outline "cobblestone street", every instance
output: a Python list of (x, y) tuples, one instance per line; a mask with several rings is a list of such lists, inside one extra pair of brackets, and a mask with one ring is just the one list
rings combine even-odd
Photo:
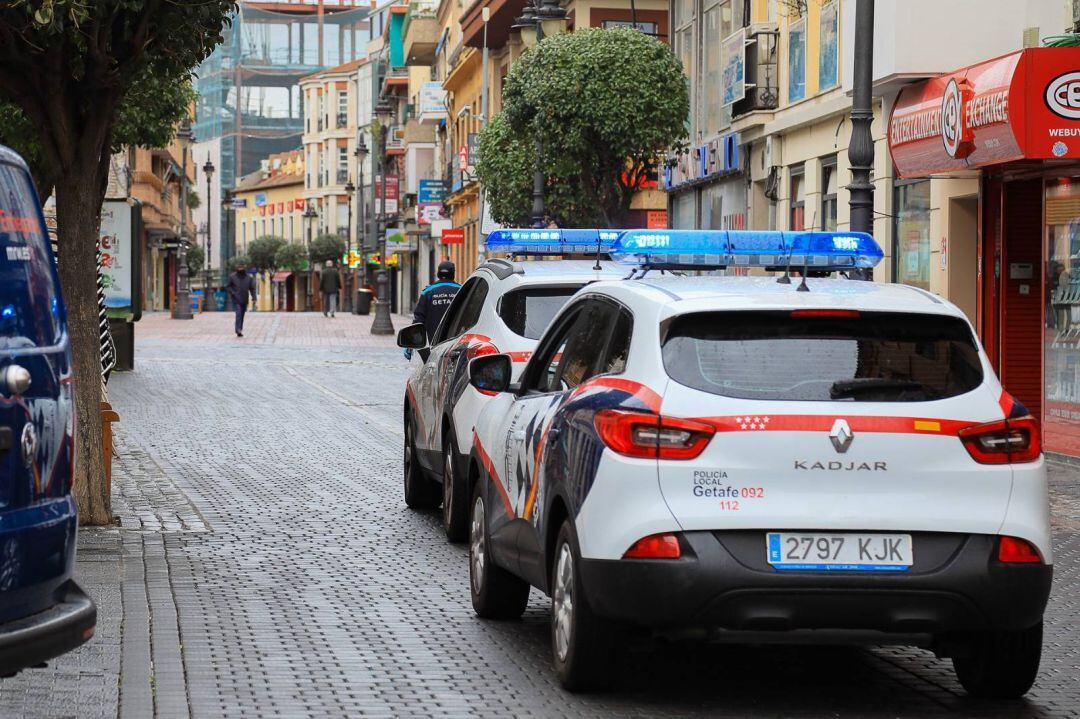
[(617, 687), (585, 697), (562, 692), (551, 669), (547, 598), (535, 591), (523, 622), (480, 621), (472, 612), (467, 583), (467, 548), (446, 543), (437, 514), (418, 514), (405, 508), (401, 488), (401, 397), (409, 366), (390, 338), (369, 335), (370, 317), (253, 313), (241, 340), (231, 334), (232, 314), (220, 313), (181, 323), (155, 313), (136, 325), (136, 372), (113, 375), (109, 396), (121, 416), (112, 490), (119, 526), (81, 531), (77, 578), (99, 605), (98, 635), (84, 647), (49, 664), (0, 681), (0, 717), (164, 717), (527, 716), (1080, 717), (1080, 467), (1052, 464), (1056, 565), (1040, 679), (1025, 701), (989, 703), (966, 698), (948, 663), (920, 649), (632, 645)]

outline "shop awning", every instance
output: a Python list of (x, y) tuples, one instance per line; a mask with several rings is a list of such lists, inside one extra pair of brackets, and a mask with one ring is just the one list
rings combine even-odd
[(1025, 159), (1080, 159), (1080, 48), (1030, 48), (906, 87), (897, 98), (888, 126), (888, 145), (898, 176), (909, 177), (964, 170)]
[(287, 271), (281, 271), (275, 272), (272, 276), (271, 281), (275, 283), (284, 282), (290, 277), (292, 273)]

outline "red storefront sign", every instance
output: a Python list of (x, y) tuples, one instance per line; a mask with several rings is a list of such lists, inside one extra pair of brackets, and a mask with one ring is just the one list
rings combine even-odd
[(898, 176), (907, 177), (949, 172), (1024, 159), (1080, 159), (1080, 48), (1031, 48), (965, 68), (949, 74), (907, 87), (899, 95), (888, 124), (889, 147)]
[(464, 228), (449, 228), (443, 230), (441, 240), (443, 245), (454, 244), (464, 244)]

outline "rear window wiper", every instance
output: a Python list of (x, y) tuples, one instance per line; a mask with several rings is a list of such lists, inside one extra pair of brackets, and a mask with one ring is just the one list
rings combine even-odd
[(873, 393), (892, 390), (901, 392), (914, 390), (923, 392), (929, 396), (937, 394), (929, 387), (919, 382), (908, 380), (885, 378), (877, 378), (869, 377), (835, 381), (830, 388), (830, 399), (838, 399), (856, 396), (866, 393)]

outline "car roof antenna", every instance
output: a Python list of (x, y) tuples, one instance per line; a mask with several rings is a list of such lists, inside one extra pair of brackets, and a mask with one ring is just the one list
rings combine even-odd
[(794, 249), (794, 245), (793, 241), (789, 248), (787, 255), (784, 275), (776, 279), (776, 283), (790, 285), (791, 283), (790, 274), (791, 260)]
[(600, 263), (600, 261), (602, 250), (602, 237), (603, 231), (598, 231), (597, 243), (596, 248), (596, 257), (595, 264), (593, 268), (594, 271), (600, 271), (603, 269)]
[[(796, 289), (796, 291), (803, 292), (808, 292), (810, 290), (806, 282), (806, 278), (808, 270), (809, 254), (809, 247), (804, 254), (804, 265), (802, 275), (801, 283)], [(811, 232), (813, 229), (816, 224), (816, 217), (817, 213), (815, 209), (815, 213), (811, 225)]]

